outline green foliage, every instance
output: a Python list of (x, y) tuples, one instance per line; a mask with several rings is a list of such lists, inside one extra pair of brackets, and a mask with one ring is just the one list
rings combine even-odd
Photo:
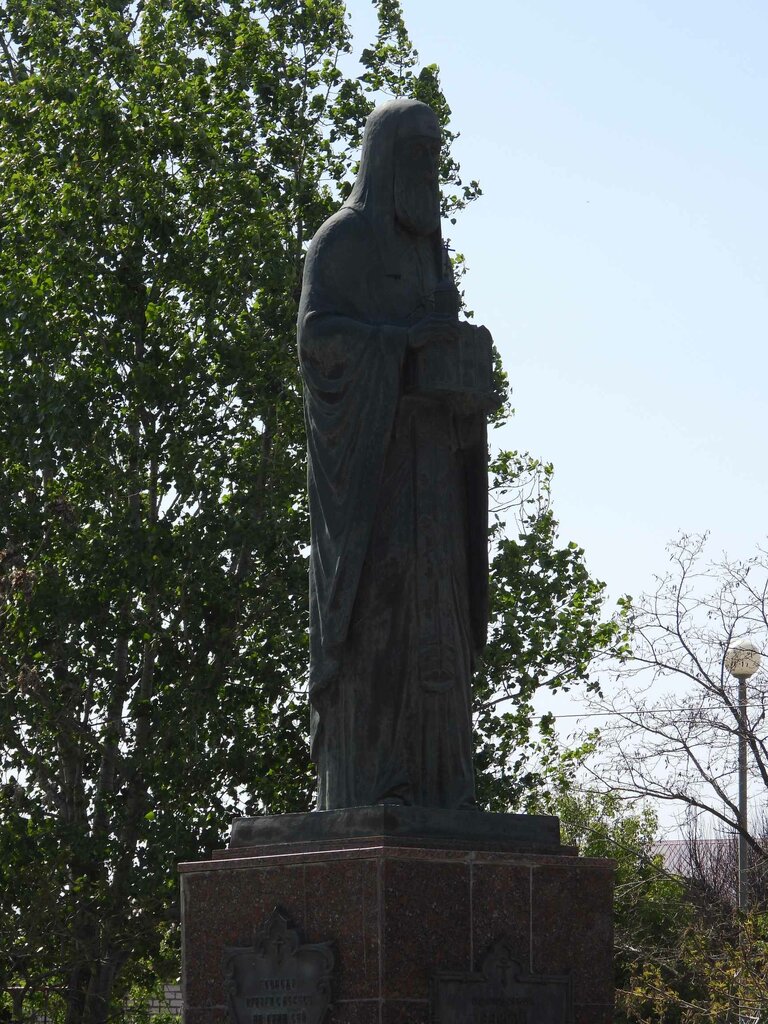
[(668, 947), (684, 920), (690, 919), (692, 910), (685, 902), (685, 888), (682, 882), (664, 870), (662, 857), (655, 851), (658, 833), (658, 819), (649, 806), (632, 813), (616, 794), (591, 792), (577, 793), (570, 790), (557, 797), (556, 809), (561, 819), (564, 841), (577, 846), (583, 856), (612, 858), (616, 861), (615, 892), (615, 922), (619, 983), (628, 969), (626, 961), (635, 962), (639, 951)]
[(654, 1024), (658, 1021), (685, 1024), (732, 1024), (741, 1020), (762, 1024), (768, 1016), (768, 920), (764, 911), (755, 910), (740, 918), (732, 907), (727, 914), (716, 914), (690, 900), (683, 905), (678, 926), (668, 945), (647, 951), (643, 958), (638, 957), (632, 962), (618, 991), (619, 1021), (629, 1024)]
[(180, 1016), (167, 1001), (165, 984), (179, 985), (179, 950), (180, 928), (178, 922), (166, 928), (163, 933), (158, 955), (151, 958), (135, 960), (127, 972), (130, 983), (127, 990), (122, 1017), (125, 1024), (179, 1024)]
[(731, 1024), (740, 1019), (760, 1021), (768, 1008), (768, 919), (764, 905), (757, 902), (750, 913), (741, 917), (732, 903), (732, 879), (716, 874), (710, 878), (676, 876), (666, 870), (657, 846), (657, 817), (648, 807), (632, 812), (616, 793), (581, 793), (571, 788), (558, 796), (549, 809), (560, 816), (565, 841), (577, 845), (582, 855), (613, 858), (617, 864), (614, 909), (615, 938), (616, 1024)]
[(0, 771), (7, 782), (1, 825), (4, 919), (0, 974), (35, 990), (53, 980), (69, 989), (68, 1019), (103, 1019), (114, 978), (134, 956), (156, 958), (164, 920), (176, 910), (175, 863), (218, 846), (234, 813), (307, 808), (313, 783), (306, 749), (307, 711), (300, 691), (305, 662), (306, 514), (301, 403), (294, 348), (294, 328), (304, 243), (337, 203), (332, 186), (348, 172), (349, 156), (337, 154), (329, 137), (366, 116), (351, 105), (359, 91), (341, 89), (336, 56), (349, 47), (343, 4), (324, 0), (295, 5), (148, 0), (145, 4), (13, 0), (0, 10), (4, 60), (0, 61), (0, 506), (3, 510), (0, 563)]
[[(582, 549), (572, 542), (558, 547), (558, 525), (551, 508), (552, 467), (521, 453), (501, 452), (491, 466), (495, 522), (492, 531), (494, 554), (491, 565), (489, 641), (475, 685), (479, 795), (483, 804), (495, 810), (525, 809), (531, 811), (568, 785), (576, 765), (591, 748), (592, 737), (572, 751), (560, 751), (551, 714), (539, 718), (535, 726), (534, 696), (543, 688), (566, 692), (576, 684), (594, 691), (598, 686), (590, 671), (595, 659), (602, 654), (622, 654), (626, 637), (621, 620), (602, 618), (605, 585), (589, 576)], [(510, 536), (509, 517), (517, 527), (517, 537)]]

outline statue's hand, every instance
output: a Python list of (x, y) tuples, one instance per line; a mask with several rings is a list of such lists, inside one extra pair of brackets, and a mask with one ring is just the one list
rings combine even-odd
[(434, 314), (429, 314), (409, 329), (408, 336), (409, 347), (419, 349), (428, 344), (457, 340), (459, 331), (458, 322), (451, 317)]

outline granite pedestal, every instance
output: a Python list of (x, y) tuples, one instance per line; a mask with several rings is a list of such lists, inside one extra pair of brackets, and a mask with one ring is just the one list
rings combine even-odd
[[(254, 933), (268, 925), (277, 906), (305, 944), (331, 944), (330, 1003), (321, 1013), (323, 1024), (521, 1024), (610, 1024), (613, 1019), (612, 946), (613, 861), (577, 857), (575, 849), (560, 846), (557, 819), (460, 812), (471, 815), (461, 835), (449, 815), (408, 808), (368, 808), (350, 812), (328, 812), (242, 820), (234, 825), (231, 847), (202, 862), (182, 864), (183, 986), (186, 1024), (270, 1024), (314, 1024), (318, 1010), (281, 996), (244, 1000), (240, 1021), (234, 1021), (232, 993), (242, 980), (234, 980), (232, 950), (251, 956)], [(504, 980), (498, 968), (498, 949), (503, 949), (504, 968), (525, 997), (512, 1002), (491, 998)], [(259, 980), (259, 992), (288, 982)], [(537, 993), (554, 992), (552, 1006)], [(487, 956), (495, 949), (492, 972)]]

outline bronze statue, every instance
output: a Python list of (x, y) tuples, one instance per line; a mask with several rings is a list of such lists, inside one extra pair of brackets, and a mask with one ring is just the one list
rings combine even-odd
[(299, 353), (304, 383), (312, 541), (310, 568), (310, 684), (312, 756), (318, 767), (318, 810), (387, 803), (470, 809), (475, 805), (471, 713), (471, 679), (475, 655), (484, 645), (487, 625), (488, 558), (486, 414), (492, 404), (490, 334), (458, 320), (458, 296), (441, 236), (439, 193), (440, 130), (432, 109), (416, 101), (396, 100), (373, 111), (366, 126), (360, 169), (348, 201), (318, 230), (307, 255), (298, 324)]

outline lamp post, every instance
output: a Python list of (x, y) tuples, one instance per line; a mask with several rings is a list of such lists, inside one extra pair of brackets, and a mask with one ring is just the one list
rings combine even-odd
[(727, 650), (724, 660), (726, 670), (738, 680), (738, 702), (739, 706), (738, 725), (739, 736), (738, 758), (739, 816), (738, 852), (739, 865), (738, 878), (738, 906), (740, 911), (746, 912), (748, 903), (747, 868), (747, 843), (746, 838), (748, 822), (747, 803), (747, 680), (758, 670), (761, 660), (758, 648), (749, 640), (742, 640)]

